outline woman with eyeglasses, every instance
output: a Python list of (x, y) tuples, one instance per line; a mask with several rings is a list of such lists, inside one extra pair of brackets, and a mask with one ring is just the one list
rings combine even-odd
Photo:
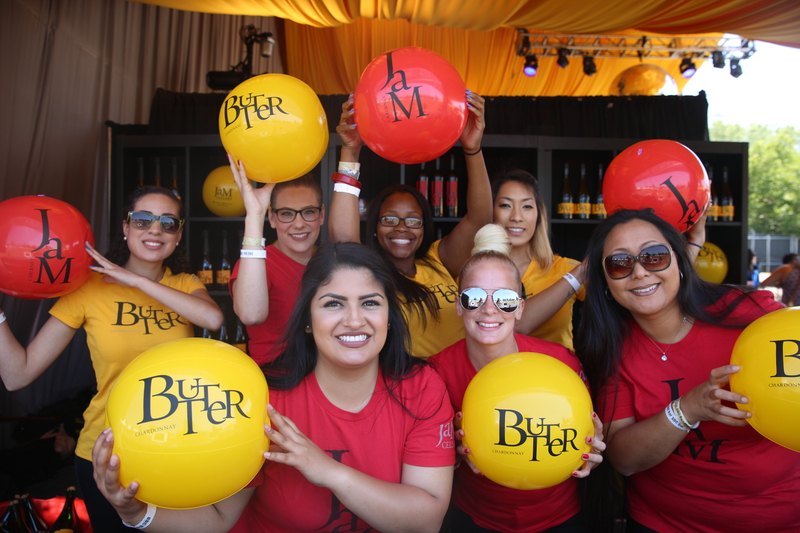
[(87, 252), (97, 263), (87, 281), (76, 290), (60, 298), (50, 311), (51, 316), (27, 347), (22, 347), (7, 325), (0, 325), (0, 375), (8, 390), (16, 390), (26, 386), (42, 374), (65, 349), (79, 328), (84, 327), (97, 381), (97, 392), (84, 413), (84, 425), (77, 443), (75, 467), (80, 488), (94, 531), (126, 531), (115, 511), (99, 492), (93, 478), (91, 456), (93, 444), (105, 427), (105, 405), (113, 383), (130, 361), (151, 347), (172, 340), (194, 336), (193, 325), (214, 330), (222, 326), (223, 314), (200, 280), (192, 274), (181, 240), (184, 221), (183, 204), (168, 190), (162, 187), (149, 186), (137, 188), (130, 196), (125, 208), (127, 215), (105, 258), (87, 243)]
[[(572, 352), (561, 345), (514, 332), (515, 325), (522, 317), (525, 301), (518, 292), (521, 284), (518, 268), (509, 256), (512, 246), (502, 225), (489, 224), (477, 233), (472, 257), (463, 265), (460, 273), (457, 312), (464, 322), (467, 337), (428, 359), (445, 381), (456, 416), (456, 427), (460, 425), (463, 397), (470, 382), (484, 366), (503, 356), (520, 352), (535, 352), (551, 356), (567, 364), (585, 381), (581, 364)], [(553, 533), (584, 532), (578, 514), (581, 506), (578, 491), (578, 478), (586, 477), (602, 460), (603, 443), (602, 424), (594, 413), (595, 435), (585, 435), (586, 441), (592, 445), (594, 452), (584, 455), (586, 463), (567, 480), (555, 486), (537, 490), (520, 490), (504, 487), (485, 478), (466, 457), (470, 451), (461, 445), (456, 449), (462, 464), (456, 469), (451, 508), (453, 533), (530, 533), (546, 531)], [(464, 440), (464, 430), (457, 429), (456, 441)]]
[[(258, 189), (253, 188), (246, 176), (246, 169), (241, 162), (234, 162), (229, 156), (232, 172), (246, 208), (245, 227), (241, 256), (234, 266), (229, 283), (235, 313), (247, 328), (249, 338), (248, 353), (259, 366), (273, 359), (279, 354), (279, 339), (286, 329), (287, 322), (295, 303), (302, 275), (314, 251), (325, 216), (321, 186), (311, 175), (280, 183), (268, 183)], [(265, 215), (277, 235), (277, 242), (267, 246), (263, 236)]]
[(716, 285), (701, 280), (694, 270), (685, 237), (649, 210), (616, 212), (597, 227), (589, 243), (587, 296), (576, 341), (576, 350), (585, 367), (594, 394), (595, 406), (605, 425), (608, 461), (627, 479), (628, 532), (800, 531), (800, 508), (795, 500), (800, 488), (800, 455), (767, 440), (747, 424), (752, 413), (733, 405), (749, 403), (739, 392), (730, 390), (729, 379), (740, 368), (729, 364), (733, 347), (743, 328), (758, 318), (781, 307), (768, 291), (753, 291), (740, 286)]
[[(413, 341), (412, 355), (426, 358), (465, 336), (463, 323), (456, 314), (455, 301), (457, 290), (454, 278), (469, 255), (475, 233), (484, 225), (491, 222), (491, 191), (481, 148), (481, 141), (484, 129), (484, 98), (467, 90), (466, 99), (470, 117), (460, 138), (467, 165), (467, 212), (451, 232), (440, 240), (436, 240), (431, 208), (424, 196), (414, 188), (406, 185), (395, 185), (381, 191), (371, 202), (366, 217), (365, 244), (377, 252), (392, 266), (403, 301)], [(342, 140), (341, 160), (338, 172), (334, 174), (334, 192), (331, 204), (329, 235), (333, 242), (351, 241), (360, 243), (360, 223), (358, 200), (360, 185), (358, 160), (363, 141), (353, 121), (353, 95), (342, 105), (343, 111), (337, 130)]]
[(286, 533), (293, 532), (378, 532), (437, 533), (449, 504), (455, 458), (452, 425), (453, 413), (443, 381), (427, 364), (408, 355), (408, 333), (391, 271), (376, 253), (359, 243), (325, 243), (309, 261), (287, 329), (283, 354), (263, 367), (270, 386), (269, 423), (265, 430), (271, 441), (264, 466), (247, 487), (214, 505), (189, 510), (153, 509), (135, 499), (138, 483), (123, 488), (119, 482), (120, 457), (113, 456), (113, 435), (109, 430), (97, 440), (94, 450), (98, 484), (128, 523), (137, 524), (151, 516), (147, 531), (175, 533), (186, 532)]

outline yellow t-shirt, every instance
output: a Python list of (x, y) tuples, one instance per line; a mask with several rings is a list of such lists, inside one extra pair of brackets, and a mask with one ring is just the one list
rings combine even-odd
[(426, 256), (438, 266), (439, 272), (419, 260), (415, 262), (416, 268), (416, 274), (413, 279), (428, 289), (435, 297), (439, 313), (438, 322), (432, 316), (427, 315), (427, 327), (423, 328), (421, 320), (418, 314), (413, 312), (405, 313), (412, 342), (412, 355), (422, 358), (428, 358), (466, 336), (462, 318), (456, 315), (456, 301), (458, 293), (457, 284), (440, 260), (438, 249), (440, 241), (435, 241)]
[[(164, 342), (194, 336), (193, 324), (162, 304), (137, 289), (103, 281), (101, 274), (93, 273), (80, 288), (60, 298), (49, 313), (73, 329), (84, 327), (87, 334), (87, 341), (97, 381), (98, 392), (92, 399), (84, 414), (85, 423), (77, 444), (76, 455), (91, 461), (91, 451), (96, 440), (105, 427), (105, 408), (110, 390), (119, 375), (129, 362), (146, 350)], [(185, 293), (191, 293), (206, 286), (194, 275), (184, 273), (175, 275), (167, 268), (160, 283)]]
[[(530, 333), (530, 336), (558, 343), (573, 351), (572, 312), (576, 299), (585, 300), (585, 289), (581, 288), (558, 312), (539, 328)], [(556, 255), (554, 263), (549, 271), (543, 273), (541, 266), (537, 260), (533, 259), (522, 277), (522, 281), (525, 288), (527, 298), (539, 293), (559, 280), (566, 273), (574, 269), (581, 262)]]

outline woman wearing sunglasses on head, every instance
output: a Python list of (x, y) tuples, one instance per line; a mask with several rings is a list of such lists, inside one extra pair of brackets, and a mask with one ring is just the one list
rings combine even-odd
[(23, 349), (6, 324), (0, 326), (0, 375), (9, 390), (21, 389), (33, 381), (46, 370), (68, 345), (78, 328), (84, 327), (99, 389), (84, 414), (85, 424), (77, 443), (75, 465), (78, 481), (95, 531), (127, 531), (114, 510), (99, 492), (93, 480), (91, 459), (92, 445), (105, 427), (105, 404), (114, 381), (130, 361), (149, 348), (165, 342), (194, 335), (193, 325), (218, 331), (223, 323), (223, 313), (208, 294), (202, 282), (192, 274), (182, 245), (183, 205), (168, 189), (149, 186), (136, 189), (129, 198), (126, 207), (127, 215), (105, 258), (87, 243), (86, 249), (98, 264), (86, 282), (78, 289), (60, 298), (50, 311), (51, 316), (27, 347)]
[[(310, 175), (277, 184), (269, 183), (255, 190), (246, 176), (244, 164), (231, 161), (231, 168), (246, 209), (244, 236), (241, 257), (235, 264), (229, 283), (229, 289), (233, 299), (234, 311), (247, 328), (249, 338), (248, 353), (260, 365), (274, 359), (279, 351), (278, 341), (286, 329), (287, 322), (295, 303), (302, 275), (312, 255), (325, 219), (325, 211), (320, 183)], [(266, 214), (270, 225), (277, 232), (277, 243), (267, 246), (263, 234)]]
[[(537, 352), (556, 358), (569, 366), (585, 380), (580, 362), (573, 353), (559, 344), (515, 333), (514, 328), (522, 315), (525, 302), (518, 292), (521, 282), (517, 267), (509, 256), (511, 245), (502, 226), (490, 223), (477, 233), (472, 257), (463, 265), (459, 278), (459, 294), (457, 312), (464, 322), (467, 337), (428, 359), (446, 383), (456, 415), (456, 426), (460, 419), (464, 392), (477, 372), (492, 361), (506, 355), (521, 352)], [(452, 531), (460, 533), (531, 533), (547, 531), (552, 533), (585, 532), (578, 515), (580, 508), (577, 478), (583, 478), (602, 461), (603, 442), (602, 425), (595, 414), (595, 435), (584, 436), (596, 453), (586, 454), (586, 463), (567, 480), (555, 486), (538, 490), (516, 490), (499, 485), (482, 476), (467, 457), (468, 450), (459, 445), (457, 451), (462, 463), (456, 470), (452, 501)], [(464, 438), (464, 430), (458, 429), (456, 435), (458, 442)]]
[[(435, 240), (432, 213), (429, 203), (419, 191), (407, 185), (396, 185), (382, 190), (369, 206), (365, 230), (366, 244), (379, 253), (394, 270), (413, 340), (412, 355), (425, 358), (464, 337), (463, 323), (456, 315), (454, 303), (456, 294), (455, 276), (469, 255), (475, 233), (485, 224), (491, 221), (491, 194), (487, 172), (481, 150), (481, 143), (484, 127), (484, 99), (467, 90), (469, 117), (460, 139), (466, 160), (468, 177), (467, 196), (467, 213), (450, 233), (441, 240)], [(330, 213), (329, 232), (331, 240), (360, 242), (360, 224), (358, 197), (360, 187), (358, 159), (363, 142), (353, 121), (353, 97), (345, 103), (337, 131), (342, 139), (341, 161), (338, 172), (334, 174), (335, 183)]]
[(747, 399), (729, 387), (729, 377), (740, 369), (729, 364), (732, 348), (743, 329), (754, 320), (782, 306), (766, 291), (752, 291), (740, 286), (715, 285), (702, 280), (695, 274), (684, 237), (650, 210), (619, 211), (600, 224), (589, 241), (587, 295), (575, 347), (587, 371), (595, 398), (595, 405), (605, 424), (608, 461), (627, 479), (628, 532), (800, 531), (800, 508), (795, 501), (800, 487), (800, 455), (765, 439), (746, 423), (751, 413), (735, 408), (734, 402), (747, 404)]

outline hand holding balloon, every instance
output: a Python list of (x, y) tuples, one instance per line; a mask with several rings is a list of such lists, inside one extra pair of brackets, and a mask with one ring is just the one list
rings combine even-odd
[(113, 432), (110, 427), (102, 432), (96, 441), (92, 451), (93, 476), (100, 491), (106, 499), (115, 509), (123, 521), (133, 524), (138, 524), (145, 514), (148, 505), (134, 498), (140, 486), (136, 481), (132, 481), (128, 487), (123, 487), (120, 482), (119, 475), (120, 458), (112, 453), (114, 440)]
[(750, 401), (744, 396), (728, 389), (730, 376), (740, 371), (740, 367), (736, 365), (725, 365), (725, 366), (713, 369), (707, 381), (695, 387), (681, 398), (681, 409), (690, 425), (698, 421), (704, 421), (713, 420), (730, 426), (743, 427), (748, 425), (746, 420), (753, 415), (748, 411), (726, 406), (723, 402), (745, 404)]
[(354, 152), (357, 157), (363, 144), (363, 140), (360, 135), (354, 120), (355, 111), (353, 106), (354, 100), (353, 93), (351, 93), (348, 100), (342, 104), (342, 113), (338, 124), (336, 130), (340, 137), (343, 145), (342, 149), (343, 153), (346, 151)]
[(478, 151), (481, 147), (481, 142), (485, 127), (485, 102), (484, 98), (477, 94), (467, 90), (466, 93), (468, 113), (467, 123), (460, 137), (460, 141), (464, 152), (471, 154)]
[(470, 450), (462, 444), (462, 442), (465, 436), (465, 432), (462, 428), (463, 413), (460, 410), (455, 416), (454, 425), (456, 429), (455, 436), (456, 444), (457, 460), (456, 467), (459, 467), (462, 462), (466, 464), (476, 475), (483, 475), (477, 467), (472, 462), (469, 458)]
[(574, 477), (581, 478), (587, 477), (593, 469), (599, 465), (603, 460), (602, 452), (607, 448), (604, 440), (603, 425), (596, 413), (592, 412), (594, 431), (594, 435), (585, 437), (585, 442), (592, 447), (590, 453), (584, 453), (583, 457), (586, 462), (577, 470), (573, 474)]
[(262, 220), (270, 205), (271, 194), (276, 184), (267, 182), (263, 187), (255, 190), (247, 177), (245, 170), (244, 164), (241, 160), (237, 164), (229, 153), (228, 156), (233, 177), (243, 201), (246, 212), (246, 214), (259, 216)]

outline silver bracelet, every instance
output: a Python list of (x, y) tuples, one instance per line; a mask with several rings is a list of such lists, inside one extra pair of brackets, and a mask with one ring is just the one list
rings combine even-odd
[(135, 529), (144, 529), (149, 526), (152, 522), (157, 511), (157, 507), (153, 505), (148, 503), (146, 513), (144, 517), (138, 524), (134, 525), (128, 523), (123, 520), (122, 523), (127, 527)]
[(266, 259), (267, 255), (267, 251), (265, 249), (261, 250), (246, 250), (242, 249), (240, 252), (240, 258), (247, 258)]
[(0, 312), (0, 324), (4, 323), (6, 320), (6, 316), (4, 312)]
[(582, 286), (575, 276), (568, 272), (564, 274), (563, 278), (570, 284), (576, 294), (582, 287)]

